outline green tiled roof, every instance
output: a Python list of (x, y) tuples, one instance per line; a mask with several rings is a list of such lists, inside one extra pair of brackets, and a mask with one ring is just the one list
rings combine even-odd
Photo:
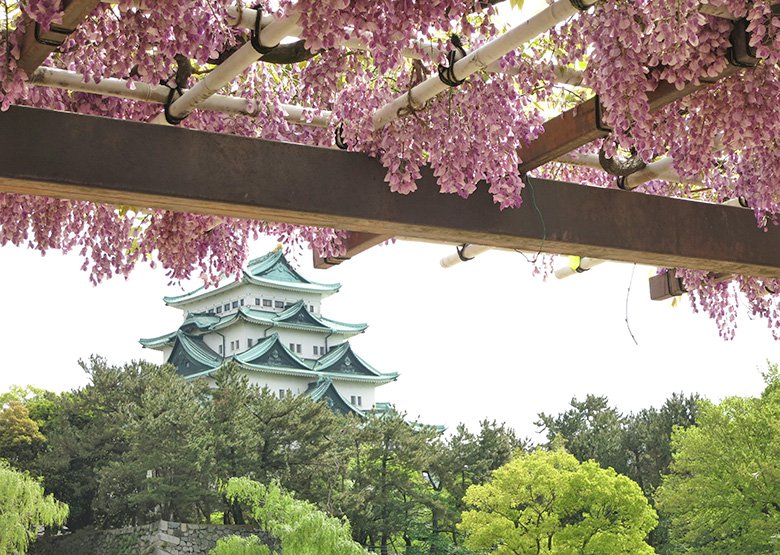
[(317, 401), (324, 400), (333, 411), (344, 414), (353, 413), (361, 417), (365, 415), (362, 410), (345, 399), (334, 386), (330, 378), (325, 377), (311, 383), (305, 393), (309, 395), (313, 400)]
[(222, 362), (222, 357), (209, 348), (200, 338), (188, 336), (182, 332), (177, 332), (172, 351), (167, 362), (175, 366), (178, 372), (185, 377), (218, 367)]
[(267, 369), (267, 368), (302, 371), (306, 374), (313, 374), (311, 368), (300, 358), (286, 347), (280, 340), (279, 335), (275, 333), (263, 339), (257, 344), (245, 351), (234, 356), (233, 358), (242, 365), (248, 367)]
[(337, 375), (362, 376), (380, 377), (385, 378), (389, 381), (397, 377), (398, 373), (390, 373), (384, 374), (375, 369), (361, 358), (355, 354), (349, 342), (345, 342), (332, 350), (314, 363), (313, 369), (319, 372)]
[(163, 297), (166, 304), (174, 306), (185, 304), (194, 300), (233, 288), (242, 283), (248, 283), (283, 290), (329, 294), (337, 292), (340, 288), (340, 284), (325, 284), (310, 281), (299, 274), (287, 261), (282, 250), (278, 249), (250, 261), (239, 280), (229, 278), (220, 283), (218, 287), (211, 289), (207, 289), (202, 286), (190, 292), (180, 295)]
[(354, 354), (348, 344), (343, 344), (317, 360), (303, 359), (288, 349), (275, 332), (243, 352), (224, 358), (215, 352), (198, 336), (194, 336), (180, 330), (172, 334), (149, 340), (141, 340), (147, 346), (161, 346), (165, 344), (173, 344), (173, 349), (167, 362), (172, 363), (183, 376), (191, 378), (207, 375), (229, 361), (233, 361), (246, 370), (262, 373), (303, 377), (315, 377), (346, 381), (369, 383), (380, 385), (395, 380), (399, 373), (380, 373)]
[(177, 336), (178, 330), (173, 332), (160, 336), (152, 338), (143, 338), (139, 340), (142, 346), (150, 348), (159, 348), (166, 345), (172, 344)]
[[(245, 306), (230, 314), (224, 315), (218, 315), (203, 313), (193, 313), (187, 316), (180, 329), (189, 333), (197, 331), (206, 333), (227, 328), (241, 320), (264, 326), (268, 329), (277, 328), (295, 329), (345, 337), (349, 337), (362, 332), (367, 328), (367, 324), (362, 323), (356, 324), (345, 323), (313, 314), (308, 309), (306, 303), (300, 301), (281, 312), (266, 311)], [(177, 332), (172, 332), (158, 337), (140, 339), (140, 343), (145, 347), (156, 348), (171, 344)]]

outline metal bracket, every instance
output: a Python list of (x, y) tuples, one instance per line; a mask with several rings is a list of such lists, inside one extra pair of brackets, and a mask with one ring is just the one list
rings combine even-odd
[(604, 112), (598, 94), (595, 97), (595, 125), (596, 129), (605, 133), (612, 133), (612, 128), (606, 125), (603, 121), (603, 116)]
[(39, 23), (35, 21), (34, 32), (34, 37), (37, 42), (44, 45), (54, 47), (56, 48), (61, 46), (67, 39), (69, 35), (75, 31), (75, 29), (70, 29), (53, 24), (51, 24), (48, 32), (64, 35), (62, 39), (56, 40), (43, 37), (41, 31), (41, 27)]
[(654, 276), (649, 279), (650, 296), (652, 300), (664, 300), (672, 297), (679, 296), (687, 292), (683, 284), (682, 279), (678, 278), (673, 270), (667, 270), (666, 272)]

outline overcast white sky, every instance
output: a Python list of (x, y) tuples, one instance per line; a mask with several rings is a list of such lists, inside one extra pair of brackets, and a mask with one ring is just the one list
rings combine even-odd
[[(352, 340), (358, 353), (382, 371), (400, 371), (398, 382), (381, 387), (376, 396), (427, 422), (454, 426), (461, 420), (473, 428), (483, 417), (507, 422), (523, 435), (534, 435), (534, 419), (541, 410), (552, 414), (565, 409), (571, 397), (592, 393), (605, 395), (624, 412), (659, 404), (674, 391), (698, 392), (710, 398), (760, 393), (766, 360), (780, 360), (780, 352), (764, 323), (743, 317), (735, 341), (724, 342), (707, 316), (693, 314), (686, 299), (677, 306), (648, 300), (647, 281), (651, 268), (637, 267), (629, 300), (629, 322), (639, 344), (635, 345), (625, 326), (625, 305), (632, 265), (606, 264), (564, 280), (531, 278), (531, 267), (519, 254), (493, 251), (446, 271), (439, 266), (439, 259), (454, 249), (449, 246), (401, 242), (373, 249), (330, 270), (312, 270), (308, 253), (300, 258), (303, 274), (315, 281), (343, 283), (341, 292), (323, 301), (323, 314), (340, 320), (369, 323), (368, 331)], [(0, 286), (4, 311), (0, 331), (5, 346), (0, 391), (13, 384), (31, 384), (61, 392), (87, 383), (77, 361), (96, 352), (117, 365), (138, 357), (162, 363), (159, 352), (142, 349), (136, 340), (174, 330), (181, 323), (181, 312), (165, 306), (160, 297), (181, 289), (168, 286), (163, 272), (139, 267), (128, 280), (118, 278), (93, 288), (80, 268), (80, 258), (52, 253), (44, 257), (34, 251), (7, 246), (0, 249)], [(250, 255), (258, 257), (276, 244), (265, 240)]]

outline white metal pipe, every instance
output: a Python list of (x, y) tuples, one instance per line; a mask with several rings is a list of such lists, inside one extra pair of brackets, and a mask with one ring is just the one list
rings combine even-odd
[[(194, 86), (172, 103), (169, 108), (169, 113), (175, 117), (184, 117), (205, 100), (216, 93), (249, 67), (262, 58), (262, 54), (258, 53), (248, 41), (227, 59), (217, 66)], [(286, 17), (274, 20), (262, 30), (260, 37), (261, 45), (271, 47), (276, 46), (284, 38), (297, 28), (299, 14), (293, 13)], [(160, 114), (151, 121), (154, 123), (163, 124), (167, 123), (164, 114)]]
[(491, 247), (479, 245), (465, 244), (460, 247), (460, 254), (456, 253), (443, 257), (440, 261), (440, 265), (444, 268), (449, 268), (458, 264), (463, 261), (461, 256), (466, 259), (473, 258), (486, 251), (491, 249)]
[(656, 179), (693, 185), (703, 185), (701, 180), (682, 178), (673, 167), (673, 157), (665, 156), (649, 164), (645, 168), (625, 177), (624, 182), (624, 188), (627, 190), (632, 190), (649, 181)]
[[(649, 164), (643, 169), (636, 172), (625, 177), (624, 182), (624, 189), (631, 190), (636, 188), (640, 185), (654, 179), (659, 179), (667, 181), (683, 183), (694, 185), (702, 185), (701, 181), (690, 179), (685, 179), (680, 176), (673, 167), (673, 159), (667, 156), (659, 159)], [(598, 155), (592, 154), (568, 153), (557, 158), (557, 161), (569, 164), (603, 170)]]
[[(556, 0), (553, 4), (534, 16), (455, 62), (452, 73), (459, 79), (464, 79), (476, 72), (482, 70), (508, 53), (573, 15), (578, 11), (569, 0)], [(382, 128), (397, 117), (400, 109), (406, 107), (411, 98), (418, 107), (449, 88), (437, 76), (433, 76), (411, 89), (410, 93), (401, 95), (375, 112), (373, 116), (373, 127), (377, 130)], [(596, 0), (584, 0), (585, 5), (592, 5)]]
[(601, 259), (584, 257), (579, 259), (579, 266), (572, 268), (571, 264), (558, 268), (554, 273), (555, 277), (559, 279), (563, 279), (572, 275), (586, 271), (607, 261)]
[[(551, 68), (554, 74), (555, 82), (566, 85), (581, 86), (584, 78), (584, 72), (565, 66), (552, 65)], [(500, 66), (500, 62), (493, 62), (485, 68), (488, 73), (503, 73), (509, 75), (519, 75), (522, 69), (515, 67), (502, 70)]]
[[(105, 78), (98, 83), (85, 81), (79, 73), (48, 67), (39, 67), (29, 81), (34, 85), (136, 100), (164, 104), (167, 100), (170, 89), (163, 85), (152, 86), (142, 82), (134, 82), (134, 89), (128, 88), (128, 81), (123, 79)], [(253, 116), (258, 113), (258, 106), (254, 100), (223, 95), (214, 95), (203, 102), (198, 108), (204, 110)], [(312, 110), (297, 105), (280, 104), (281, 109), (285, 112), (285, 118), (288, 122), (326, 128), (331, 115), (329, 111), (315, 111), (314, 117), (310, 116)]]

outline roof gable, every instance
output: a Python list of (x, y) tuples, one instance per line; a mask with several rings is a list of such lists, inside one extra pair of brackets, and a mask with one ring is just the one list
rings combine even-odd
[(203, 286), (180, 295), (162, 297), (169, 306), (183, 307), (196, 300), (214, 296), (244, 284), (267, 287), (278, 289), (324, 295), (332, 294), (340, 290), (340, 283), (326, 284), (314, 282), (306, 279), (290, 265), (280, 248), (263, 256), (249, 261), (240, 278), (226, 277), (222, 279), (217, 287), (207, 289)]
[(256, 345), (246, 351), (235, 356), (236, 360), (242, 363), (258, 366), (275, 367), (311, 371), (311, 369), (299, 358), (287, 349), (281, 342), (278, 335), (274, 333), (261, 341)]
[(278, 249), (249, 262), (246, 272), (250, 275), (257, 278), (262, 278), (293, 283), (299, 283), (308, 284), (312, 283), (295, 271), (286, 259), (281, 249)]
[(363, 416), (363, 412), (357, 407), (346, 400), (337, 390), (329, 378), (321, 378), (319, 381), (310, 383), (306, 392), (314, 401), (324, 401), (331, 410), (338, 413), (346, 415), (351, 413), (359, 416)]
[(329, 329), (329, 327), (311, 314), (303, 301), (299, 301), (276, 316), (275, 321), (281, 323), (319, 327), (325, 329)]
[(345, 342), (332, 350), (324, 356), (317, 360), (313, 369), (319, 372), (372, 376), (384, 376), (354, 353), (349, 342)]
[(220, 365), (222, 361), (221, 357), (212, 351), (203, 341), (198, 338), (188, 337), (182, 333), (178, 333), (172, 350), (167, 362), (176, 368), (177, 373), (185, 377), (194, 374), (213, 369)]

